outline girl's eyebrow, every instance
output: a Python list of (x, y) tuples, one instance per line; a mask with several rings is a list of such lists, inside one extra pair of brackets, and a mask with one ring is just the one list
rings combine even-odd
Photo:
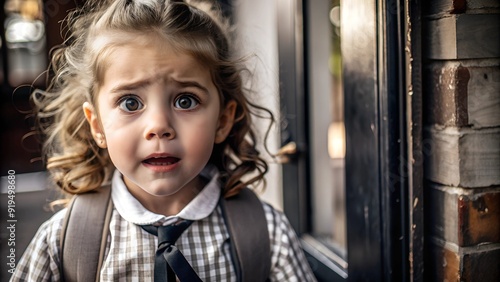
[(134, 82), (127, 82), (119, 83), (110, 90), (111, 93), (126, 91), (135, 90), (139, 88), (143, 88), (151, 84), (151, 80), (149, 79), (145, 79), (147, 80), (141, 80)]
[(209, 94), (209, 90), (205, 87), (196, 81), (190, 81), (192, 80), (186, 81), (182, 81), (174, 80), (178, 83), (183, 87), (194, 87), (199, 89), (207, 95)]

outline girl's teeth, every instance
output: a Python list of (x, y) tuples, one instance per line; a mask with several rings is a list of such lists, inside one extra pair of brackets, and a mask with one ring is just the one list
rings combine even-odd
[(146, 163), (157, 166), (167, 166), (172, 165), (178, 162), (179, 160), (179, 159), (172, 157), (159, 157), (157, 158), (151, 158), (144, 161)]

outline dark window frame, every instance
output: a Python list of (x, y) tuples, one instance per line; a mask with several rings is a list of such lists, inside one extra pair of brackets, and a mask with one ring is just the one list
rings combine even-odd
[(314, 50), (309, 50), (308, 25), (314, 24), (308, 8), (314, 1), (278, 1), (278, 27), (282, 120), (282, 145), (292, 142), (296, 142), (298, 151), (289, 162), (283, 165), (284, 209), (292, 224), (299, 234), (310, 263), (320, 281), (368, 280), (373, 281), (403, 281), (421, 278), (423, 257), (422, 253), (423, 229), (422, 164), (409, 161), (419, 154), (421, 134), (420, 44), (420, 3), (413, 1), (371, 1), (353, 0), (346, 2), (342, 8), (343, 16), (361, 16), (357, 33), (342, 33), (342, 41), (343, 51), (343, 72), (346, 138), (346, 175), (347, 261), (343, 260), (311, 235), (311, 192), (308, 186), (311, 182), (309, 147), (308, 130), (309, 118), (307, 94), (310, 90), (309, 59)]

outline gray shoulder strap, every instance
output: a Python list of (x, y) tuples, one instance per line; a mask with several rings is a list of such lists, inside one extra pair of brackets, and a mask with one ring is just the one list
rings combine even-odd
[(255, 193), (247, 188), (245, 188), (237, 195), (221, 201), (221, 206), (231, 240), (233, 263), (236, 269), (238, 281), (246, 282), (249, 281), (267, 281), (270, 273), (271, 263), (271, 254), (269, 234), (265, 212), (261, 202)]
[(70, 282), (75, 281), (99, 281), (99, 275), (104, 255), (109, 229), (109, 223), (113, 208), (111, 197), (110, 188), (107, 184), (96, 191), (74, 196), (68, 208), (63, 224), (61, 235), (61, 269), (62, 281)]

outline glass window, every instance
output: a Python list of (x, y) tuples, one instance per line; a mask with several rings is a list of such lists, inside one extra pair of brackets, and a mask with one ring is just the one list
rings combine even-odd
[(312, 197), (312, 234), (345, 260), (346, 254), (346, 229), (344, 165), (345, 151), (344, 104), (342, 81), (342, 69), (340, 39), (340, 0), (335, 0), (323, 5), (311, 5), (309, 13), (309, 29), (310, 37), (308, 41), (309, 47), (309, 78), (310, 111), (311, 115), (309, 128), (311, 132), (311, 159)]

